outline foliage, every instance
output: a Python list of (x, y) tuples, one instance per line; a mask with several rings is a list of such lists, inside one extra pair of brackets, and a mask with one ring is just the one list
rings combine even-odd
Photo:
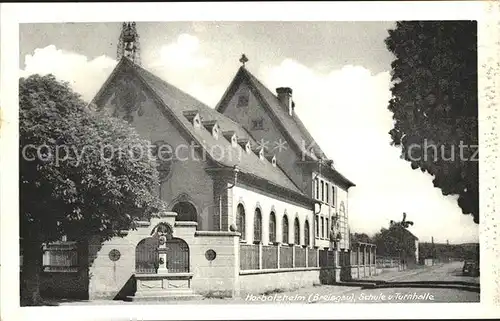
[(27, 78), (21, 78), (19, 84), (19, 99), (20, 103), (19, 120), (20, 139), (19, 152), (20, 176), (20, 232), (23, 255), (22, 291), (23, 305), (40, 305), (39, 280), (41, 264), (41, 243), (59, 240), (65, 234), (69, 239), (84, 243), (89, 235), (99, 235), (103, 240), (118, 235), (121, 230), (134, 228), (134, 223), (140, 219), (145, 219), (163, 206), (157, 196), (158, 176), (155, 158), (151, 156), (149, 143), (141, 138), (126, 122), (90, 112), (85, 102), (64, 83), (60, 83), (52, 75), (44, 76), (34, 75)]
[(358, 243), (356, 242), (367, 243), (373, 243), (373, 241), (371, 237), (365, 233), (351, 233), (350, 236), (351, 244)]
[(400, 226), (392, 226), (388, 229), (382, 228), (380, 232), (376, 233), (373, 240), (377, 248), (377, 255), (384, 256), (397, 256), (401, 255), (403, 257), (408, 256), (412, 256), (415, 252), (416, 248), (415, 244), (415, 240), (410, 232)]
[(435, 258), (444, 261), (449, 258), (461, 259), (465, 260), (470, 259), (479, 259), (479, 243), (452, 244), (435, 243), (425, 242), (420, 242), (419, 245), (419, 256), (424, 259), (427, 258)]
[(406, 220), (407, 215), (403, 212), (403, 217), (401, 221), (390, 220), (390, 225), (388, 229), (382, 228), (380, 232), (373, 237), (373, 241), (377, 247), (377, 255), (390, 256), (413, 257), (416, 250), (415, 239), (412, 233), (407, 230), (408, 227), (415, 224), (411, 221)]
[(396, 28), (390, 31), (386, 43), (387, 47), (395, 56), (392, 66), (392, 98), (389, 103), (389, 110), (393, 113), (394, 127), (390, 132), (393, 144), (402, 148), (402, 157), (411, 163), (413, 169), (419, 168), (434, 176), (433, 185), (440, 188), (444, 195), (458, 195), (458, 203), (464, 214), (472, 214), (475, 223), (479, 223), (478, 164), (477, 158), (478, 132), (477, 66), (477, 23), (473, 21), (408, 21), (397, 23)]
[[(135, 220), (156, 210), (160, 204), (156, 196), (158, 175), (155, 160), (146, 153), (140, 158), (139, 151), (149, 151), (149, 143), (141, 138), (126, 122), (116, 119), (90, 113), (85, 104), (65, 83), (60, 83), (52, 76), (43, 76), (33, 75), (26, 79), (21, 78), (19, 87), (20, 107), (20, 172), (21, 190), (21, 236), (26, 236), (29, 229), (34, 226), (41, 233), (42, 241), (54, 241), (65, 235), (99, 234), (108, 237), (117, 235), (120, 230), (132, 227)], [(39, 156), (35, 148), (43, 146)], [(55, 158), (58, 147), (60, 156)], [(24, 150), (25, 145), (34, 147)], [(40, 154), (48, 158), (41, 159)]]

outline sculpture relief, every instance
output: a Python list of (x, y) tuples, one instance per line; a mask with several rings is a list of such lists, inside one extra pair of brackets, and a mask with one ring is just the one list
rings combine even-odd
[(142, 105), (146, 100), (147, 98), (145, 94), (140, 86), (133, 77), (127, 74), (120, 78), (117, 83), (115, 93), (112, 99), (111, 103), (115, 108), (113, 116), (117, 117), (124, 114), (123, 119), (129, 122), (133, 122), (133, 113), (137, 112), (137, 116), (142, 116), (144, 112)]

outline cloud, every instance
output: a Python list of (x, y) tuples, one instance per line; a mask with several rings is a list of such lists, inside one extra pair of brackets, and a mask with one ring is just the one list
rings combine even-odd
[(154, 72), (155, 74), (184, 91), (190, 93), (196, 98), (212, 107), (215, 106), (227, 85), (217, 82), (217, 76), (214, 72), (214, 66), (213, 62), (204, 51), (204, 49), (197, 37), (189, 34), (180, 34), (174, 42), (162, 45), (145, 59), (144, 66)]
[(73, 89), (81, 95), (86, 101), (90, 101), (116, 65), (116, 61), (106, 56), (100, 56), (90, 60), (86, 56), (76, 53), (57, 49), (54, 45), (50, 45), (44, 48), (37, 48), (32, 55), (25, 55), (25, 68), (20, 70), (20, 77), (26, 77), (33, 74), (38, 74), (45, 75), (51, 73), (58, 79), (69, 82)]
[[(204, 55), (198, 38), (188, 34), (181, 34), (174, 42), (158, 45), (150, 54), (143, 57), (142, 65), (170, 83), (189, 93), (210, 106), (215, 106), (227, 85), (217, 81), (210, 68), (212, 61)], [(58, 79), (69, 82), (73, 89), (80, 94), (86, 101), (90, 101), (108, 77), (117, 63), (115, 59), (105, 56), (100, 56), (94, 59), (90, 59), (84, 55), (59, 49), (52, 45), (42, 48), (36, 48), (33, 54), (25, 56), (25, 68), (20, 70), (20, 77), (25, 77), (34, 74), (39, 74), (43, 75), (51, 73)]]
[(356, 184), (350, 191), (348, 206), (349, 210), (351, 230), (357, 232), (375, 233), (382, 227), (386, 227), (391, 219), (398, 220), (404, 211), (415, 224), (411, 229), (422, 241), (430, 241), (432, 235), (437, 242), (473, 240), (478, 241), (478, 226), (472, 222), (472, 217), (463, 215), (457, 204), (456, 196), (443, 196), (440, 190), (433, 186), (431, 176), (418, 170), (412, 170), (408, 162), (401, 159), (399, 149), (390, 145), (390, 137), (388, 133), (393, 124), (392, 115), (387, 108), (390, 97), (390, 72), (374, 74), (364, 67), (347, 65), (342, 68), (325, 73), (318, 72), (291, 59), (286, 59), (279, 65), (262, 68), (259, 72), (260, 78), (270, 88), (285, 86), (292, 87), (296, 112), (327, 155), (334, 160), (336, 168)]

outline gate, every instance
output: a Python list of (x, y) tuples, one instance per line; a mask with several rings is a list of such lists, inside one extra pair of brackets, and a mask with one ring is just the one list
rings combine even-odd
[(159, 254), (164, 253), (166, 254), (166, 267), (169, 273), (185, 273), (189, 272), (189, 249), (188, 244), (183, 240), (176, 237), (165, 242), (165, 246), (161, 246), (158, 237), (149, 237), (140, 241), (136, 248), (136, 273), (141, 274), (153, 274), (158, 273), (158, 269), (161, 263)]
[(185, 273), (189, 272), (189, 249), (188, 245), (184, 240), (177, 238), (173, 238), (165, 243), (166, 246), (164, 250), (167, 255), (167, 260), (166, 265), (169, 273)]
[(159, 261), (158, 250), (159, 242), (158, 238), (153, 237), (149, 237), (144, 239), (140, 241), (136, 248), (136, 273), (157, 273), (159, 265)]

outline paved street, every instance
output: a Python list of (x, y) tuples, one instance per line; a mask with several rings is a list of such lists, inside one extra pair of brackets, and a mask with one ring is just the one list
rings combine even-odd
[[(344, 291), (340, 290), (338, 286), (325, 286), (303, 289), (296, 291), (302, 295), (307, 295), (307, 293), (314, 293), (313, 298), (316, 297), (315, 303), (341, 302), (354, 303), (379, 303), (384, 302), (388, 303), (431, 302), (479, 302), (480, 294), (477, 292), (468, 291), (460, 288), (465, 286), (457, 282), (469, 282), (475, 284), (479, 284), (479, 277), (462, 276), (461, 271), (463, 262), (454, 262), (447, 264), (437, 266), (399, 272), (384, 274), (363, 280), (383, 280), (389, 283), (391, 287), (368, 289), (359, 287), (349, 288), (344, 287)], [(402, 282), (416, 282), (420, 287), (413, 287), (405, 286)], [(448, 282), (448, 284), (427, 284), (434, 281)], [(437, 288), (437, 286), (450, 287), (448, 288)]]
[[(364, 281), (372, 281), (377, 280), (386, 282), (390, 287), (384, 288), (363, 288), (359, 286), (327, 285), (321, 285), (284, 292), (269, 293), (265, 295), (259, 293), (239, 298), (230, 299), (206, 298), (199, 300), (179, 300), (156, 302), (95, 301), (75, 302), (62, 303), (62, 305), (97, 304), (190, 304), (211, 304), (274, 303), (383, 303), (462, 302), (479, 302), (480, 294), (476, 292), (464, 290), (465, 285), (458, 282), (465, 282), (479, 285), (479, 277), (461, 276), (462, 262), (454, 262), (447, 264), (430, 267), (423, 267), (413, 270), (398, 272), (390, 272), (361, 280)], [(407, 286), (401, 283), (415, 282), (421, 287)], [(436, 281), (445, 282), (448, 284), (428, 284)], [(449, 288), (437, 288), (437, 286), (445, 286)]]

